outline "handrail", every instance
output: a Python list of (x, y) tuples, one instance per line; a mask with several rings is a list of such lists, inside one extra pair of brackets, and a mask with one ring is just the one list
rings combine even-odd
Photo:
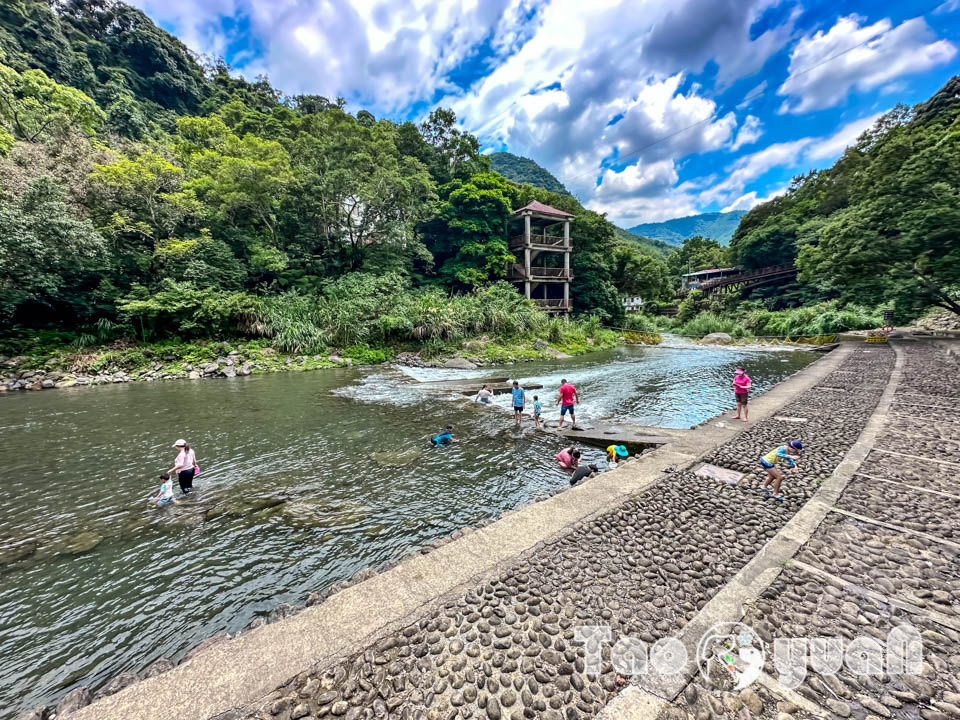
[(703, 290), (707, 290), (756, 278), (772, 276), (789, 272), (794, 272), (798, 269), (791, 263), (774, 266), (770, 266), (721, 278), (717, 278), (705, 281), (699, 285), (698, 289)]
[[(529, 243), (532, 246), (559, 247), (571, 247), (569, 239), (562, 236), (546, 235), (531, 235)], [(526, 235), (521, 234), (513, 237), (510, 241), (511, 247), (516, 247), (528, 244)]]

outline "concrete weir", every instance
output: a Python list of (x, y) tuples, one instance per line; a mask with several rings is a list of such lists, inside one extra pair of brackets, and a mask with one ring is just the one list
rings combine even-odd
[[(712, 621), (743, 618), (745, 603), (779, 582), (781, 573), (813, 574), (784, 566), (828, 517), (851, 518), (830, 511), (870, 449), (889, 408), (899, 375), (890, 349), (846, 344), (751, 401), (751, 423), (708, 422), (692, 430), (662, 435), (659, 448), (546, 500), (506, 514), (494, 523), (346, 589), (297, 614), (213, 645), (167, 672), (102, 699), (70, 716), (78, 720), (191, 720), (239, 718), (294, 720), (304, 717), (491, 718), (651, 718), (687, 703), (680, 720), (705, 696), (689, 690), (696, 666), (670, 678), (640, 677), (625, 688), (607, 660), (600, 678), (583, 674), (583, 646), (573, 642), (573, 625), (612, 624), (617, 632), (637, 634), (648, 643), (671, 635), (689, 646)], [(801, 433), (807, 446), (804, 475), (787, 474), (787, 502), (777, 503), (759, 494), (756, 448), (783, 441)], [(701, 461), (746, 474), (739, 484), (693, 474)], [(818, 386), (841, 387), (849, 377), (848, 409), (836, 411), (837, 394), (820, 393)], [(806, 696), (796, 713), (818, 716), (820, 704)], [(873, 373), (875, 392), (858, 392), (863, 377)], [(785, 422), (783, 418), (810, 418), (806, 423)]]

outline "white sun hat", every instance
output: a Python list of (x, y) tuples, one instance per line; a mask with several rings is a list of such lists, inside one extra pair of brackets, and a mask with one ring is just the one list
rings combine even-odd
[(183, 439), (179, 439), (174, 443), (173, 447), (178, 447), (185, 446), (187, 442)]

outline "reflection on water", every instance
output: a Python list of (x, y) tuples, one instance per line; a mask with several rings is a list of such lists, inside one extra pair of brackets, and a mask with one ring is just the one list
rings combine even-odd
[[(140, 670), (159, 656), (177, 657), (210, 634), (238, 631), (282, 602), (298, 602), (363, 568), (390, 561), (441, 535), (548, 495), (568, 482), (552, 458), (563, 445), (546, 433), (514, 432), (510, 417), (446, 391), (420, 388), (410, 380), (521, 375), (521, 380), (546, 386), (539, 394), (548, 419), (556, 418), (555, 390), (563, 376), (579, 386), (583, 403), (577, 420), (604, 419), (685, 428), (731, 406), (732, 369), (743, 362), (759, 391), (813, 361), (810, 353), (678, 348), (624, 348), (579, 359), (475, 371), (374, 369), (367, 372), (347, 369), (209, 381), (127, 384), (0, 397), (0, 449), (4, 471), (0, 491), (0, 655), (4, 660), (0, 686), (0, 715), (47, 702), (79, 683), (96, 686), (123, 670)], [(156, 476), (174, 463), (173, 441), (182, 435), (195, 447), (202, 471), (195, 482), (196, 494), (175, 507), (152, 509), (145, 500), (160, 486)], [(425, 438), (451, 422), (459, 444), (431, 449)], [(602, 463), (600, 449), (585, 449), (585, 461)], [(508, 395), (495, 398), (504, 409), (511, 403)]]

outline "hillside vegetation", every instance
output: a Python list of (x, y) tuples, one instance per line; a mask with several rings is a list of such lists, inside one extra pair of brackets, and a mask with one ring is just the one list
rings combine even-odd
[(800, 269), (799, 299), (837, 299), (844, 303), (881, 304), (895, 309), (899, 323), (921, 315), (924, 309), (935, 304), (960, 314), (960, 156), (960, 76), (956, 76), (927, 101), (910, 108), (901, 105), (882, 117), (849, 148), (832, 168), (795, 178), (786, 194), (754, 208), (742, 220), (730, 244), (734, 261), (748, 268), (795, 261)]
[(654, 223), (643, 223), (628, 229), (632, 233), (662, 241), (672, 246), (678, 246), (687, 238), (698, 236), (715, 240), (723, 246), (728, 245), (741, 219), (747, 211), (730, 211), (723, 213), (706, 213)]
[(510, 180), (519, 183), (525, 183), (559, 194), (570, 194), (561, 182), (547, 170), (531, 159), (504, 152), (499, 152), (488, 155), (491, 169), (501, 174)]
[[(0, 330), (8, 355), (40, 328), (79, 344), (236, 336), (271, 338), (288, 349), (314, 350), (354, 343), (456, 343), (473, 333), (529, 333), (546, 327), (547, 318), (522, 297), (511, 307), (500, 285), (509, 259), (506, 222), (511, 212), (535, 199), (574, 214), (571, 297), (578, 313), (614, 323), (623, 319), (619, 295), (646, 282), (648, 291), (669, 294), (664, 265), (647, 260), (639, 247), (622, 242), (612, 224), (568, 195), (513, 182), (491, 169), (476, 138), (460, 129), (452, 112), (438, 108), (420, 123), (394, 123), (361, 109), (350, 113), (342, 100), (311, 95), (285, 96), (262, 77), (255, 82), (232, 76), (222, 61), (201, 66), (185, 47), (138, 10), (105, 0), (65, 0), (54, 13), (46, 0), (27, 0), (0, 5)], [(482, 325), (460, 325), (461, 311), (486, 291), (504, 300)], [(369, 300), (370, 283), (392, 280), (391, 313)], [(647, 269), (641, 280), (623, 273), (638, 262)], [(529, 311), (535, 320), (520, 327), (512, 319)]]

